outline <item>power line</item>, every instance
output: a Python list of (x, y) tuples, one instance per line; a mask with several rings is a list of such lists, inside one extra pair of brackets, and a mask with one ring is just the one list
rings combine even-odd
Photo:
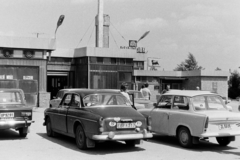
[(76, 47), (77, 48), (83, 39), (89, 29), (94, 21), (95, 17), (90, 24), (88, 28), (81, 39), (80, 40)]
[(111, 24), (120, 35), (126, 42), (128, 42), (121, 34), (112, 23), (110, 20), (110, 22)]
[(92, 36), (94, 30), (94, 26), (91, 33), (91, 34), (88, 41), (87, 45), (88, 47), (88, 44)]
[(115, 39), (111, 31), (112, 30), (109, 30), (112, 37), (117, 47), (119, 48)]

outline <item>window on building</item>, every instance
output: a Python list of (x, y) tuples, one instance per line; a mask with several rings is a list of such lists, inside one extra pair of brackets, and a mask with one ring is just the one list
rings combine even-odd
[(103, 57), (97, 57), (97, 63), (99, 64), (103, 64)]
[(126, 63), (126, 60), (123, 58), (120, 59), (120, 64), (123, 65), (127, 64)]
[(131, 59), (126, 59), (126, 64), (129, 65), (133, 65), (133, 60)]
[(97, 63), (97, 57), (90, 57), (90, 63)]
[(147, 77), (143, 76), (141, 77), (141, 81), (146, 82), (147, 81)]
[(138, 62), (138, 66), (141, 67), (145, 66), (144, 65), (144, 62)]
[(117, 64), (117, 59), (115, 58), (111, 58), (111, 64)]
[(106, 64), (111, 64), (111, 58), (103, 58), (103, 63)]
[(132, 80), (132, 73), (128, 72), (130, 73), (126, 72), (119, 72), (119, 81), (131, 82)]
[(141, 77), (139, 76), (137, 76), (136, 79), (136, 81), (141, 81)]
[(138, 62), (134, 62), (134, 68), (137, 68), (138, 66)]

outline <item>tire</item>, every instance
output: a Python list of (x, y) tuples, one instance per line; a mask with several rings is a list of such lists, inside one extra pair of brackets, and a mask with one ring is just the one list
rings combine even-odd
[(27, 132), (28, 127), (23, 127), (25, 128), (20, 128), (19, 131), (19, 136), (23, 138), (25, 138), (26, 137), (28, 133)]
[(136, 143), (135, 144), (135, 140), (129, 140), (125, 141), (126, 145), (130, 147), (135, 147)]
[(185, 127), (180, 127), (182, 128), (179, 128), (177, 136), (179, 142), (182, 147), (187, 148), (191, 147), (193, 145), (192, 141), (192, 137), (189, 130)]
[(51, 122), (50, 118), (47, 118), (46, 123), (46, 128), (47, 136), (50, 137), (54, 137), (56, 135), (54, 131), (52, 129)]
[(86, 141), (86, 137), (84, 131), (84, 130), (81, 125), (78, 125), (76, 129), (75, 136), (76, 144), (79, 149), (83, 150), (87, 149)]
[(231, 140), (230, 141), (229, 137), (216, 137), (216, 139), (220, 146), (228, 146), (226, 145), (230, 144)]

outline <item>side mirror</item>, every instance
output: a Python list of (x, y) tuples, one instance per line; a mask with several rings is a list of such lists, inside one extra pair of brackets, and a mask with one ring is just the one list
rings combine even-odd
[(157, 103), (153, 103), (153, 106), (156, 107), (157, 107)]

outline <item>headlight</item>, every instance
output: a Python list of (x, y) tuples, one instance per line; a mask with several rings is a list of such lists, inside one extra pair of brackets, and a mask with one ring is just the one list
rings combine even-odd
[(21, 112), (21, 116), (31, 116), (33, 114), (30, 112)]
[(138, 127), (142, 126), (142, 122), (140, 121), (138, 121), (134, 124)]
[(109, 126), (113, 127), (116, 126), (116, 122), (109, 122)]

